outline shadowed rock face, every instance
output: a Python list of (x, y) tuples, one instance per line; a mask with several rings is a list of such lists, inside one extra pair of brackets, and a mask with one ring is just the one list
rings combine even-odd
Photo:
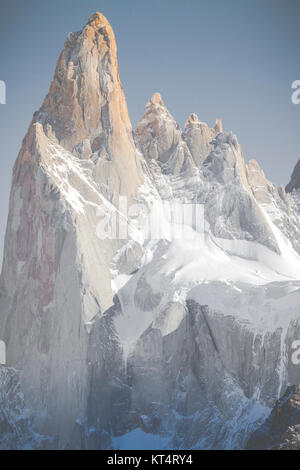
[(165, 173), (174, 174), (178, 174), (186, 172), (193, 172), (197, 168), (201, 167), (203, 162), (213, 148), (212, 141), (223, 129), (221, 120), (217, 118), (215, 126), (211, 129), (204, 123), (200, 122), (196, 114), (191, 114), (186, 123), (184, 132), (181, 132), (178, 124), (168, 110), (165, 105), (159, 93), (155, 93), (146, 106), (146, 111), (136, 128), (135, 135), (137, 144), (146, 159), (157, 161), (160, 166)]
[(281, 399), (277, 401), (270, 415), (263, 425), (251, 436), (247, 444), (247, 449), (256, 450), (276, 449), (279, 450), (299, 450), (300, 446), (300, 389), (294, 386), (288, 388), (286, 392)]
[[(191, 300), (186, 303), (185, 313), (177, 328), (172, 332), (165, 331), (160, 327), (161, 317), (142, 333), (125, 363), (122, 355), (114, 326), (114, 319), (123, 313), (117, 303), (113, 310), (97, 320), (89, 344), (90, 372), (93, 383), (89, 403), (89, 428), (96, 428), (109, 434), (121, 435), (139, 426), (146, 432), (164, 436), (170, 448), (230, 449), (243, 449), (250, 434), (263, 423), (282, 387), (296, 373), (292, 380), (300, 381), (300, 373), (294, 365), (289, 368), (286, 380), (280, 374), (282, 332), (278, 330), (265, 334), (258, 333), (251, 323), (240, 321), (229, 315), (223, 315)], [(288, 425), (298, 422), (297, 406), (290, 401)], [(258, 392), (260, 399), (254, 398)]]
[(289, 183), (286, 187), (286, 192), (289, 193), (293, 191), (294, 189), (296, 190), (300, 188), (300, 160), (299, 160), (296, 165), (293, 171), (290, 182)]

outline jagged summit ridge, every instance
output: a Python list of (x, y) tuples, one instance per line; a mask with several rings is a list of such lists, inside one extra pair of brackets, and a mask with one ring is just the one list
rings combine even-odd
[(180, 127), (168, 110), (164, 103), (160, 94), (156, 92), (146, 105), (145, 113), (136, 128), (135, 135), (137, 145), (144, 156), (147, 160), (154, 160), (158, 162), (164, 171), (176, 174), (185, 171), (191, 170), (194, 166), (194, 162), (186, 145), (182, 138)]
[(217, 119), (214, 128), (210, 129), (207, 124), (200, 121), (195, 113), (191, 114), (186, 122), (184, 132), (182, 132), (179, 125), (168, 110), (159, 92), (155, 93), (146, 105), (146, 111), (136, 128), (135, 134), (138, 147), (146, 158), (155, 160), (162, 166), (162, 170), (176, 174), (184, 172), (193, 172), (196, 168), (201, 166), (203, 162), (213, 148), (211, 143), (218, 133), (223, 131), (221, 119)]

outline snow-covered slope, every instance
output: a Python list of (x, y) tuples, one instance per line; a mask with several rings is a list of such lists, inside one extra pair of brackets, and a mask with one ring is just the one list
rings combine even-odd
[[(82, 32), (70, 34), (59, 60), (50, 90), (40, 110), (35, 114), (14, 168), (0, 293), (0, 338), (6, 342), (8, 365), (21, 371), (20, 384), (26, 403), (34, 411), (33, 428), (41, 434), (50, 436), (58, 448), (92, 448), (135, 447), (138, 435), (147, 446), (181, 448), (243, 448), (249, 436), (265, 419), (274, 403), (289, 384), (300, 384), (300, 368), (290, 361), (293, 341), (300, 338), (299, 306), (300, 302), (300, 249), (299, 196), (297, 191), (288, 194), (267, 180), (256, 161), (246, 163), (236, 135), (223, 131), (220, 119), (212, 129), (191, 114), (182, 133), (157, 92), (146, 106), (146, 111), (133, 135), (118, 71), (114, 35), (106, 18), (96, 12)], [(192, 217), (181, 216), (187, 207), (194, 212)], [(127, 213), (121, 207), (124, 196), (130, 209)]]

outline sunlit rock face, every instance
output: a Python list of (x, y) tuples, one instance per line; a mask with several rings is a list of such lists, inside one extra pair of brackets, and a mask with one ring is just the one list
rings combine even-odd
[(102, 189), (108, 186), (108, 195), (120, 193), (129, 196), (134, 196), (143, 179), (139, 160), (133, 140), (131, 124), (128, 113), (126, 101), (119, 76), (117, 58), (117, 47), (112, 27), (102, 14), (97, 13), (91, 17), (83, 30), (76, 33), (70, 33), (58, 62), (50, 90), (41, 108), (34, 117), (34, 122), (41, 122), (45, 133), (50, 137), (57, 140), (62, 147), (84, 159), (91, 159), (94, 163), (94, 172), (95, 180), (102, 185)]
[[(292, 343), (299, 337), (300, 272), (299, 195), (297, 189), (290, 194), (267, 180), (256, 161), (246, 162), (240, 145), (234, 133), (224, 131), (220, 119), (211, 129), (192, 113), (182, 131), (157, 92), (147, 104), (145, 113), (133, 134), (118, 73), (115, 39), (111, 26), (102, 14), (95, 13), (81, 32), (70, 34), (58, 62), (50, 90), (40, 110), (35, 114), (14, 167), (0, 293), (0, 339), (6, 343), (7, 369), (0, 376), (2, 400), (6, 393), (7, 378), (20, 374), (5, 405), (14, 407), (15, 394), (22, 393), (31, 418), (22, 424), (21, 441), (17, 442), (9, 427), (17, 425), (18, 416), (11, 413), (9, 423), (0, 417), (0, 442), (3, 447), (40, 447), (67, 449), (109, 449), (135, 446), (137, 438), (161, 448), (243, 448), (252, 432), (264, 422), (274, 404), (289, 384), (299, 384), (300, 370), (291, 360)], [(181, 210), (184, 205), (201, 207), (201, 223), (182, 216)], [(128, 212), (120, 209), (121, 196), (127, 198)], [(152, 233), (146, 230), (151, 213)], [(32, 433), (46, 438), (32, 439)]]

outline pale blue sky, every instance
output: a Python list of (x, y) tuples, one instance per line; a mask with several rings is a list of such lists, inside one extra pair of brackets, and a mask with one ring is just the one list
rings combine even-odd
[(47, 91), (54, 72), (56, 62), (68, 32), (80, 30), (93, 12), (99, 11), (106, 15), (115, 30), (118, 47), (120, 73), (133, 125), (142, 117), (145, 104), (154, 92), (159, 91), (170, 111), (182, 126), (190, 113), (196, 112), (200, 119), (212, 125), (217, 117), (222, 117), (225, 129), (235, 132), (243, 148), (246, 159), (257, 158), (268, 178), (279, 184), (286, 184), (300, 153), (300, 106), (291, 104), (291, 83), (300, 77), (300, 0), (102, 0), (0, 0), (0, 80), (5, 80), (7, 87), (7, 105), (0, 105), (1, 164), (0, 181), (0, 253), (1, 257), (6, 220), (12, 167), (33, 114), (39, 108)]

